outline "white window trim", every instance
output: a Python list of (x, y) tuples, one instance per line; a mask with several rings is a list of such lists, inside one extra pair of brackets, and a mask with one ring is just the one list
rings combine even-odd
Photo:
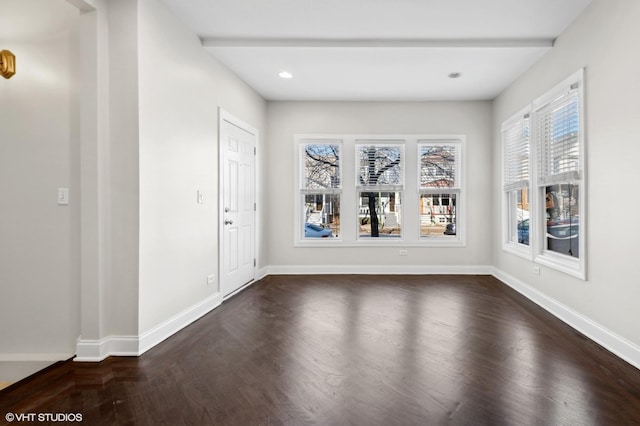
[[(532, 155), (533, 150), (531, 133), (531, 106), (529, 105), (520, 110), (504, 122), (501, 128), (501, 168), (502, 172), (501, 183), (502, 205), (502, 246), (503, 250), (524, 258), (528, 260), (533, 260), (533, 247), (532, 236), (535, 235), (535, 202), (532, 190), (532, 180), (531, 171), (534, 166)], [(510, 212), (510, 207), (509, 193), (513, 191), (509, 191), (504, 188), (505, 176), (505, 142), (502, 136), (504, 131), (523, 119), (528, 113), (529, 117), (529, 168), (530, 174), (527, 188), (529, 196), (530, 209), (529, 224), (529, 245), (511, 241), (509, 237), (511, 232), (510, 225), (511, 221)]]
[(579, 249), (580, 257), (576, 259), (544, 249), (546, 236), (546, 217), (541, 212), (541, 207), (544, 203), (544, 185), (538, 182), (538, 167), (534, 167), (532, 181), (534, 182), (536, 203), (536, 228), (540, 231), (536, 233), (536, 244), (534, 252), (534, 260), (538, 263), (563, 272), (586, 281), (586, 259), (587, 255), (586, 248), (587, 233), (586, 196), (586, 154), (584, 87), (584, 69), (580, 69), (565, 79), (532, 103), (532, 139), (535, 145), (533, 152), (537, 165), (539, 160), (537, 156), (538, 152), (537, 116), (536, 112), (557, 97), (573, 84), (578, 83), (580, 89), (578, 93), (579, 99), (579, 167), (581, 178), (575, 182), (579, 184), (579, 210), (580, 214), (579, 233)]
[[(407, 163), (406, 162), (406, 139), (395, 140), (387, 138), (377, 138), (372, 139), (356, 138), (354, 146), (354, 178), (356, 205), (360, 198), (360, 193), (365, 192), (397, 192), (401, 193), (401, 202), (404, 202), (406, 186), (405, 183)], [(389, 147), (398, 147), (400, 151), (400, 184), (363, 185), (359, 182), (360, 164), (359, 151), (361, 147), (366, 147), (368, 146), (378, 146), (382, 148)], [(356, 240), (360, 243), (382, 245), (386, 245), (405, 241), (406, 229), (402, 225), (400, 237), (393, 237), (393, 240), (372, 240), (371, 237), (361, 237), (359, 232), (356, 232)], [(400, 213), (399, 222), (403, 224), (405, 216), (403, 207)]]
[(341, 204), (344, 198), (343, 190), (344, 180), (344, 173), (343, 158), (340, 159), (340, 168), (339, 172), (340, 188), (324, 189), (310, 189), (302, 188), (302, 183), (305, 178), (304, 173), (302, 147), (306, 145), (316, 144), (337, 145), (340, 147), (340, 152), (341, 158), (344, 154), (344, 145), (342, 140), (338, 137), (334, 138), (328, 137), (321, 137), (317, 138), (310, 138), (296, 139), (294, 157), (296, 158), (294, 172), (294, 199), (296, 204), (294, 210), (294, 241), (303, 246), (334, 246), (342, 241), (342, 226), (337, 237), (331, 238), (319, 238), (315, 240), (304, 239), (305, 230), (303, 225), (302, 196), (309, 194), (320, 194), (322, 193), (340, 196)]
[[(433, 136), (425, 137), (418, 139), (417, 143), (416, 158), (416, 181), (418, 197), (423, 194), (440, 194), (447, 193), (456, 195), (456, 237), (424, 237), (419, 235), (420, 240), (424, 246), (442, 247), (455, 247), (466, 246), (467, 225), (466, 216), (467, 207), (466, 202), (466, 135), (451, 135), (445, 137)], [(420, 178), (419, 173), (421, 166), (419, 151), (420, 145), (443, 146), (452, 146), (456, 147), (459, 158), (456, 159), (456, 186), (451, 188), (440, 188), (428, 189), (420, 187)]]
[[(503, 225), (503, 250), (532, 260), (537, 263), (583, 280), (587, 280), (587, 211), (586, 207), (587, 189), (585, 116), (584, 87), (584, 69), (580, 69), (533, 101), (530, 106), (530, 156), (529, 163), (530, 169), (529, 190), (531, 207), (530, 211), (529, 250), (524, 250), (517, 246), (526, 246), (507, 242), (508, 236), (508, 201), (506, 191), (501, 187), (503, 203), (502, 215)], [(580, 214), (579, 231), (579, 259), (557, 253), (546, 249), (546, 218), (541, 209), (545, 205), (544, 192), (545, 184), (539, 182), (537, 112), (564, 92), (567, 88), (576, 83), (579, 85), (579, 162), (580, 178), (574, 181), (579, 185), (579, 210)], [(503, 123), (503, 128), (512, 119), (528, 108), (525, 108)], [(503, 157), (502, 170), (504, 183), (504, 159)], [(501, 155), (504, 156), (504, 148)]]
[[(466, 247), (466, 135), (452, 134), (440, 135), (408, 134), (297, 134), (294, 137), (294, 183), (293, 187), (294, 247), (450, 247)], [(354, 184), (356, 180), (356, 145), (364, 145), (368, 143), (397, 144), (403, 140), (404, 171), (404, 188), (402, 192), (402, 208), (400, 220), (402, 221), (402, 237), (385, 239), (371, 238), (358, 238), (357, 219), (358, 187)], [(405, 160), (413, 156), (418, 157), (417, 150), (418, 143), (428, 143), (432, 142), (455, 143), (460, 144), (460, 185), (457, 204), (462, 207), (457, 209), (457, 234), (455, 238), (420, 237), (419, 202), (419, 180), (417, 168), (412, 166)], [(340, 232), (338, 238), (318, 239), (305, 239), (303, 235), (300, 178), (302, 171), (300, 153), (301, 146), (310, 143), (327, 143), (341, 140), (341, 171), (342, 193), (340, 211)], [(413, 219), (408, 219), (411, 214)]]

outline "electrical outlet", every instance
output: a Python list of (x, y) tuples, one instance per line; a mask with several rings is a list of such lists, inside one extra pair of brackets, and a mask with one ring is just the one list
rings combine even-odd
[(536, 275), (540, 275), (540, 267), (536, 266), (534, 266), (533, 269), (533, 273)]
[(60, 205), (68, 205), (69, 203), (69, 189), (67, 188), (58, 188), (57, 199), (57, 204)]
[(215, 273), (207, 276), (207, 285), (210, 285), (215, 283), (216, 279)]
[(399, 251), (399, 255), (402, 256), (407, 256), (408, 252), (408, 250), (404, 249), (400, 249)]

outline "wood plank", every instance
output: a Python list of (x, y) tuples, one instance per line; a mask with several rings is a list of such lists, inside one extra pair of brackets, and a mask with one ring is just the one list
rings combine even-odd
[(223, 305), (140, 357), (112, 357), (98, 364), (63, 362), (0, 391), (0, 413), (45, 412), (82, 413), (84, 424), (205, 424), (228, 425), (266, 424), (379, 425), (404, 424), (640, 424), (640, 371), (585, 338), (493, 277), (485, 276), (269, 276), (227, 301)]

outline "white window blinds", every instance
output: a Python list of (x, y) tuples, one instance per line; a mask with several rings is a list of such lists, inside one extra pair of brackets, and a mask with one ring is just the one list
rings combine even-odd
[(395, 145), (379, 144), (372, 144), (362, 145), (358, 144), (356, 147), (356, 155), (357, 181), (356, 186), (363, 190), (367, 190), (371, 189), (376, 190), (402, 190), (404, 185), (403, 168), (403, 146), (399, 144)]
[(571, 181), (576, 181), (581, 179), (580, 155), (582, 139), (580, 121), (580, 83), (573, 83), (552, 100), (536, 110), (536, 123), (538, 150), (538, 184), (547, 185)]
[(460, 188), (460, 143), (443, 143), (439, 142), (427, 143), (421, 143), (424, 141), (419, 141), (418, 149), (419, 153), (419, 190), (422, 192), (437, 192), (436, 189), (456, 189)]
[(502, 135), (504, 154), (504, 190), (508, 191), (528, 188), (530, 176), (529, 171), (530, 135), (530, 115), (527, 113), (516, 117), (503, 125)]

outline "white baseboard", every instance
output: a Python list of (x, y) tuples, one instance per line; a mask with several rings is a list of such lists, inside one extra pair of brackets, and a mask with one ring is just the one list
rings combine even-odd
[(258, 281), (266, 277), (269, 273), (269, 268), (267, 267), (262, 267), (257, 270), (256, 278), (255, 281)]
[(546, 310), (559, 319), (592, 340), (635, 367), (640, 369), (640, 347), (609, 330), (605, 327), (586, 317), (554, 299), (551, 298), (520, 280), (494, 267), (492, 275), (527, 298)]
[[(496, 268), (484, 265), (412, 265), (408, 266), (388, 265), (346, 265), (321, 266), (311, 265), (300, 266), (276, 265), (259, 269), (257, 281), (269, 275), (349, 274), (429, 275), (440, 274), (463, 275), (492, 275), (581, 333), (640, 370), (640, 347), (607, 329), (601, 325), (544, 294), (520, 280)], [(99, 340), (88, 340), (78, 339), (74, 361), (100, 362), (109, 356), (138, 356), (150, 349), (214, 309), (222, 303), (222, 295), (216, 294), (180, 313), (139, 336), (112, 336)], [(25, 354), (0, 354), (0, 361), (4, 360), (8, 361), (25, 360), (42, 361), (68, 359), (70, 357), (60, 354), (34, 354), (25, 357)]]
[(76, 356), (73, 361), (84, 362), (99, 362), (110, 356), (138, 356), (150, 349), (200, 318), (221, 304), (222, 300), (221, 294), (217, 293), (198, 303), (150, 329), (139, 336), (111, 336), (98, 340), (78, 339), (76, 347)]
[(184, 311), (174, 316), (144, 333), (140, 337), (139, 354), (143, 353), (155, 346), (161, 342), (205, 315), (220, 305), (223, 299), (221, 293), (216, 293)]
[[(110, 356), (139, 356), (220, 305), (223, 299), (221, 294), (216, 294), (180, 313), (138, 336), (109, 336), (99, 340), (93, 340), (79, 338), (76, 345), (76, 356), (73, 361), (82, 362), (99, 362)], [(286, 266), (268, 266), (258, 270), (258, 277), (256, 281), (272, 274), (377, 274), (407, 274), (411, 275), (428, 274), (443, 274), (490, 275), (492, 270), (491, 266), (427, 266), (421, 265), (399, 266), (386, 266), (382, 265), (366, 266), (357, 265), (349, 266)]]
[(137, 336), (111, 336), (98, 340), (78, 339), (76, 346), (76, 356), (73, 361), (82, 362), (99, 362), (105, 359), (109, 356), (138, 356), (139, 340)]
[(343, 274), (382, 275), (433, 275), (437, 274), (456, 275), (491, 275), (493, 267), (485, 265), (407, 265), (403, 266), (399, 265), (302, 265), (298, 266), (282, 265), (275, 265), (266, 268), (266, 275), (298, 275), (321, 274)]

